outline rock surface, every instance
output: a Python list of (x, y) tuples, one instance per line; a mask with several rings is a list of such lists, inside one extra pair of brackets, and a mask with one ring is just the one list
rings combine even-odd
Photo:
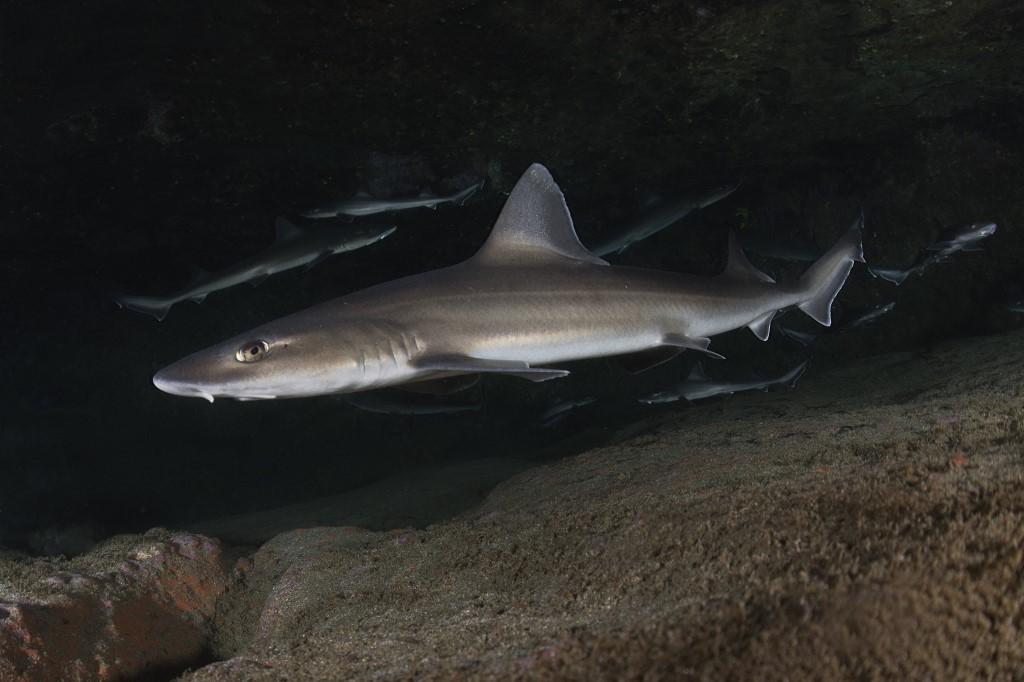
[(203, 536), (152, 531), (143, 536), (125, 536), (110, 540), (87, 555), (71, 560), (0, 560), (0, 680), (7, 682), (42, 682), (86, 680), (121, 680), (143, 675), (158, 676), (164, 671), (176, 671), (203, 659), (207, 650), (208, 628), (217, 601), (229, 583), (227, 565), (219, 543)]
[(213, 654), (224, 659), (183, 677), (190, 682), (224, 682), (229, 680), (542, 678), (575, 679), (830, 679), (872, 677), (951, 679), (1010, 677), (1024, 665), (1020, 614), (1024, 591), (1019, 575), (1024, 558), (1021, 443), (1024, 426), (1024, 334), (953, 342), (928, 351), (871, 358), (844, 370), (811, 377), (794, 392), (743, 396), (690, 409), (675, 405), (654, 414), (617, 443), (523, 472), (499, 485), (478, 508), (420, 530), (373, 532), (356, 528), (314, 528), (283, 533), (261, 547), (230, 587), (218, 611)]

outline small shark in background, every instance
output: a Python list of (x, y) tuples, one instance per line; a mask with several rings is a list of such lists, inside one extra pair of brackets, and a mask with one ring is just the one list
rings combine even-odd
[[(896, 305), (895, 301), (887, 303), (868, 306), (861, 308), (855, 308), (845, 311), (838, 325), (831, 328), (831, 333), (840, 333), (866, 327), (875, 323), (878, 319), (892, 311)], [(820, 335), (812, 332), (804, 332), (787, 327), (781, 323), (777, 323), (776, 327), (783, 335), (800, 344), (806, 346), (812, 345)]]
[(565, 418), (572, 410), (592, 404), (596, 402), (597, 398), (590, 396), (586, 397), (559, 401), (543, 412), (540, 416), (540, 420), (545, 428), (553, 427), (565, 419)]
[(391, 391), (386, 390), (355, 393), (345, 396), (346, 402), (362, 410), (381, 414), (396, 415), (426, 415), (449, 414), (481, 410), (482, 403), (400, 391)]
[(709, 192), (698, 196), (687, 196), (676, 200), (655, 202), (634, 218), (632, 222), (613, 237), (599, 244), (589, 251), (595, 255), (603, 257), (612, 254), (621, 254), (632, 244), (650, 237), (684, 218), (696, 210), (706, 207), (732, 194), (739, 185), (735, 183), (717, 187)]
[(896, 305), (895, 301), (886, 303), (882, 303), (864, 307), (851, 309), (845, 312), (836, 331), (841, 332), (865, 327), (875, 323), (878, 319), (892, 311)]
[(767, 390), (772, 386), (783, 385), (793, 388), (805, 370), (806, 361), (781, 376), (770, 379), (745, 382), (729, 382), (710, 379), (705, 373), (701, 363), (696, 364), (686, 380), (675, 386), (647, 397), (638, 400), (645, 404), (662, 404), (684, 399), (691, 402), (716, 396), (729, 396), (738, 392), (754, 390)]
[(427, 382), (465, 375), (494, 374), (541, 381), (563, 377), (570, 373), (551, 364), (589, 358), (657, 352), (657, 363), (688, 348), (708, 353), (711, 336), (747, 326), (760, 339), (767, 340), (772, 319), (779, 310), (795, 306), (824, 326), (831, 325), (831, 306), (855, 263), (863, 261), (860, 218), (797, 282), (778, 284), (750, 264), (732, 236), (728, 263), (722, 275), (713, 278), (609, 265), (580, 244), (563, 196), (547, 169), (536, 163), (527, 169), (509, 196), (486, 242), (471, 258), (459, 264), (382, 283), (265, 324), (190, 355), (158, 371), (152, 379), (157, 388), (168, 393), (213, 401), (216, 397), (255, 400), (349, 393), (383, 387)]
[(356, 250), (380, 241), (395, 232), (396, 227), (376, 225), (348, 225), (309, 229), (301, 229), (282, 216), (276, 220), (276, 242), (268, 249), (219, 273), (201, 273), (185, 288), (166, 296), (117, 295), (114, 299), (120, 306), (142, 313), (148, 314), (162, 321), (174, 304), (186, 300), (202, 302), (208, 294), (247, 282), (257, 285), (268, 276), (301, 266), (311, 268), (332, 255)]
[(936, 252), (940, 260), (959, 252), (981, 251), (978, 242), (993, 235), (997, 229), (997, 224), (988, 222), (978, 222), (954, 230), (947, 234), (945, 238), (925, 248), (929, 251)]
[(958, 252), (975, 252), (983, 250), (977, 244), (982, 240), (991, 236), (996, 232), (997, 225), (989, 222), (977, 222), (954, 230), (948, 233), (945, 238), (926, 247), (925, 252), (911, 267), (906, 270), (868, 266), (869, 273), (878, 278), (899, 286), (911, 275), (920, 275), (932, 265), (943, 262)]
[(482, 181), (453, 194), (440, 196), (425, 192), (416, 197), (405, 198), (377, 199), (366, 193), (361, 193), (352, 198), (329, 203), (302, 213), (302, 217), (316, 219), (330, 218), (343, 215), (353, 217), (418, 208), (428, 208), (435, 209), (439, 204), (447, 203), (464, 204), (467, 199), (482, 187)]

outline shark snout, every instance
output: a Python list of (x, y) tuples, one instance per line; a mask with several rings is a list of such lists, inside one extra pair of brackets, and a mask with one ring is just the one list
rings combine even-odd
[(158, 371), (153, 377), (153, 383), (155, 387), (164, 392), (169, 394), (187, 397), (200, 397), (212, 403), (215, 397), (202, 386), (188, 379), (175, 364)]

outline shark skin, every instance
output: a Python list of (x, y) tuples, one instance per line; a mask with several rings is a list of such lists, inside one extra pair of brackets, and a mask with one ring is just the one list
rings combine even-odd
[(711, 278), (608, 265), (581, 245), (561, 192), (543, 165), (535, 164), (525, 172), (510, 195), (487, 241), (474, 256), (460, 264), (383, 283), (268, 323), (193, 354), (159, 371), (152, 380), (160, 390), (181, 396), (248, 400), (311, 396), (351, 392), (469, 374), (499, 374), (540, 381), (566, 376), (566, 370), (545, 367), (554, 363), (662, 349), (707, 351), (711, 336), (746, 326), (765, 339), (773, 316), (780, 309), (796, 306), (825, 326), (831, 324), (830, 306), (856, 261), (862, 261), (860, 220), (795, 283), (777, 284), (751, 266), (733, 238), (730, 260), (723, 275)]
[(754, 390), (767, 390), (774, 386), (782, 385), (793, 388), (805, 370), (807, 362), (804, 362), (779, 377), (764, 380), (744, 382), (731, 382), (719, 381), (708, 378), (700, 364), (695, 366), (685, 381), (671, 388), (640, 399), (639, 402), (646, 404), (663, 404), (684, 399), (691, 402), (717, 396), (729, 396), (738, 392)]
[(328, 203), (301, 214), (305, 218), (320, 219), (341, 216), (357, 217), (387, 212), (421, 208), (434, 208), (444, 203), (464, 204), (466, 200), (482, 187), (484, 183), (480, 182), (453, 194), (442, 196), (427, 194), (416, 197), (388, 199), (377, 199), (364, 194), (351, 198)]
[(302, 266), (310, 268), (332, 255), (356, 250), (380, 241), (397, 231), (395, 227), (376, 225), (331, 227), (313, 230), (302, 230), (283, 217), (278, 217), (276, 225), (277, 237), (275, 243), (264, 251), (221, 272), (212, 274), (202, 273), (188, 286), (167, 296), (149, 296), (117, 295), (114, 299), (119, 306), (150, 315), (161, 322), (174, 304), (187, 300), (202, 302), (208, 294), (244, 283), (258, 284), (271, 275)]
[(696, 197), (688, 196), (672, 201), (659, 202), (640, 213), (630, 225), (611, 238), (600, 243), (589, 251), (595, 255), (601, 257), (613, 254), (621, 254), (634, 243), (648, 238), (672, 225), (697, 210), (710, 205), (732, 194), (739, 184), (731, 184), (718, 187), (705, 194)]

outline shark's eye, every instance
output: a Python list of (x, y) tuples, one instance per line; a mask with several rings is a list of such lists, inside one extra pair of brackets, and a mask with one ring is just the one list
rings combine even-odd
[(269, 353), (270, 348), (268, 342), (261, 340), (255, 340), (243, 344), (236, 352), (236, 360), (240, 362), (248, 363), (260, 361)]

